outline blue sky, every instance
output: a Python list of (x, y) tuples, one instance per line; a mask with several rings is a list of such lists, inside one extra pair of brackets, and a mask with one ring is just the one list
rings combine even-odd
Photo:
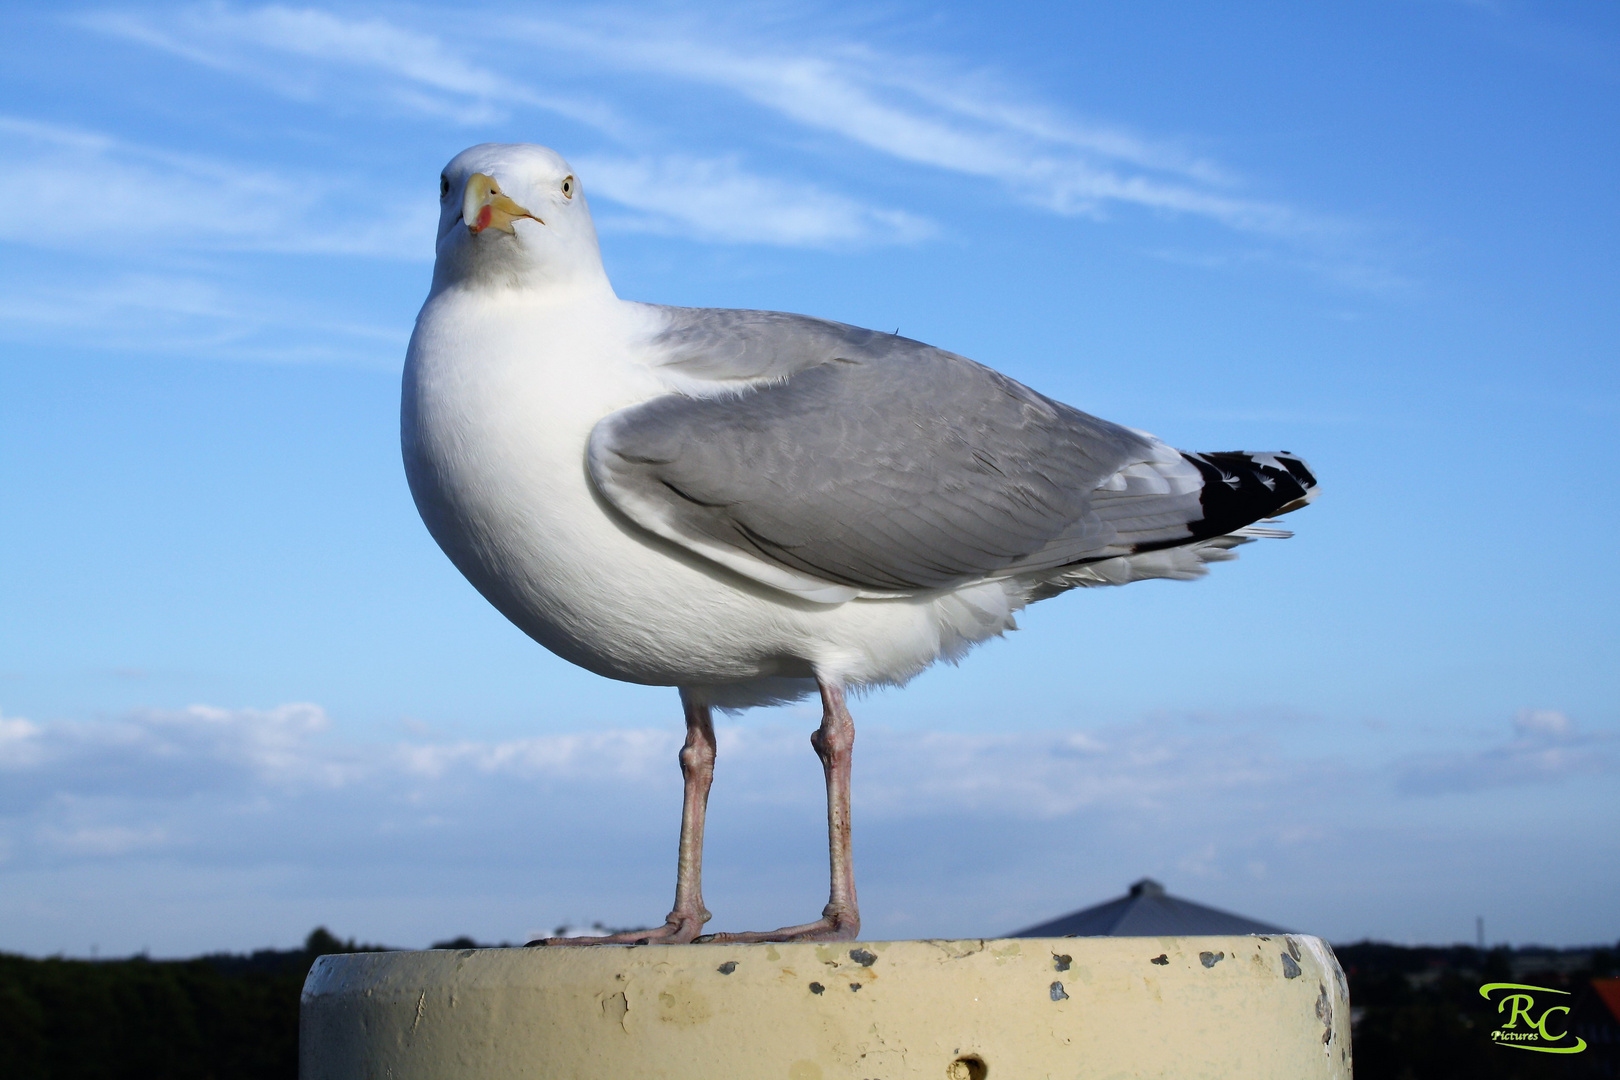
[[(175, 954), (296, 942), (312, 925), (411, 947), (460, 933), (509, 940), (568, 921), (655, 922), (667, 908), (677, 810), (679, 715), (673, 691), (609, 683), (550, 656), (500, 619), (437, 552), (411, 507), (397, 456), (398, 367), (430, 270), (438, 168), (477, 141), (541, 141), (571, 159), (591, 200), (619, 295), (658, 302), (801, 311), (914, 336), (997, 366), (1054, 397), (1193, 449), (1293, 449), (1324, 481), (1291, 541), (1257, 544), (1204, 580), (1071, 594), (1027, 612), (1020, 632), (857, 707), (857, 863), (869, 937), (1003, 933), (1112, 895), (1145, 873), (1185, 895), (1336, 939), (1468, 940), (1480, 914), (1493, 940), (1575, 943), (1620, 937), (1620, 726), (1614, 456), (1620, 335), (1620, 16), (1612, 5), (1393, 0), (1366, 4), (409, 6), (89, 5), (0, 16), (0, 950)], [(825, 887), (811, 710), (750, 713), (726, 728), (713, 804), (707, 897), (721, 928), (811, 917)]]

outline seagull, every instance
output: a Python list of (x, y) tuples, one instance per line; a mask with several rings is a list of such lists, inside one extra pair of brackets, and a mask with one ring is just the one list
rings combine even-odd
[[(1149, 434), (1085, 414), (974, 361), (906, 337), (786, 312), (673, 307), (620, 300), (606, 275), (583, 186), (558, 153), (534, 144), (481, 144), (459, 154), (442, 170), (434, 278), (409, 344), (402, 385), (401, 434), (405, 473), (424, 524), (451, 561), (497, 610), (554, 654), (610, 679), (678, 688), (687, 732), (679, 757), (684, 787), (674, 907), (661, 927), (588, 938), (548, 938), (533, 944), (737, 942), (856, 939), (860, 926), (849, 823), (854, 723), (845, 700), (853, 689), (897, 685), (1012, 628), (1019, 609), (1072, 589), (1160, 578), (1191, 580), (1253, 538), (1289, 536), (1266, 522), (1310, 502), (1317, 482), (1306, 464), (1289, 453), (1182, 453)], [(818, 693), (824, 716), (810, 740), (826, 775), (831, 892), (820, 919), (771, 931), (706, 935), (701, 879), (704, 820), (717, 752), (712, 712), (792, 701)]]

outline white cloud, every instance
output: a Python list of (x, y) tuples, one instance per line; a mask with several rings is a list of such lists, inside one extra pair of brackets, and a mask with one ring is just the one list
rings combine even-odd
[[(0, 115), (0, 240), (103, 254), (135, 251), (203, 249), (418, 259), (430, 259), (437, 211), (430, 198), (390, 197), (387, 191), (355, 177), (283, 174), (147, 147), (97, 132)], [(357, 214), (353, 192), (367, 192)]]
[(931, 223), (915, 215), (872, 207), (811, 185), (786, 182), (749, 173), (734, 160), (704, 160), (681, 156), (633, 159), (584, 156), (575, 161), (590, 190), (633, 210), (632, 215), (604, 215), (604, 227), (689, 235), (710, 241), (760, 243), (808, 247), (846, 246), (852, 243), (916, 241), (932, 233)]
[(728, 90), (804, 126), (833, 134), (890, 158), (1000, 183), (1036, 206), (1064, 215), (1095, 213), (1112, 203), (1206, 217), (1235, 229), (1295, 238), (1341, 231), (1341, 227), (1275, 202), (1239, 197), (1223, 190), (1235, 181), (1226, 169), (1169, 143), (1153, 141), (1112, 126), (1084, 123), (1022, 99), (989, 76), (944, 61), (887, 54), (866, 45), (827, 39), (791, 46), (774, 41), (724, 41), (723, 35), (638, 20), (635, 29), (594, 26), (578, 21), (533, 23), (527, 37), (536, 47), (579, 52), (608, 67), (657, 74)]
[[(1256, 244), (1225, 250), (1201, 250), (1161, 247), (1141, 249), (1141, 254), (1167, 263), (1207, 270), (1241, 269), (1252, 266), (1284, 266), (1306, 271), (1353, 291), (1376, 294), (1388, 294), (1411, 291), (1418, 284), (1409, 277), (1393, 271), (1365, 253), (1355, 251), (1352, 245), (1333, 243), (1328, 246), (1334, 249), (1328, 256), (1308, 249), (1300, 251), (1277, 250)], [(1350, 238), (1347, 234), (1334, 239), (1341, 240)]]
[(408, 328), (369, 325), (333, 317), (331, 312), (301, 299), (291, 299), (190, 274), (119, 272), (80, 262), (71, 274), (37, 273), (5, 279), (0, 294), (0, 336), (15, 341), (48, 342), (53, 348), (65, 345), (276, 363), (330, 363), (395, 368), (408, 340)]
[(450, 743), (404, 743), (385, 749), (376, 764), (383, 772), (397, 771), (413, 777), (438, 780), (452, 773), (499, 774), (528, 779), (550, 776), (597, 780), (646, 781), (672, 762), (680, 741), (672, 731), (653, 729), (614, 729), (598, 733), (539, 736), (493, 743), (466, 741)]
[[(295, 940), (319, 922), (404, 946), (469, 932), (485, 940), (513, 939), (566, 922), (643, 925), (664, 913), (679, 809), (678, 725), (491, 739), (426, 738), (365, 742), (346, 737), (318, 705), (292, 704), (276, 708), (151, 710), (95, 722), (0, 720), (0, 948), (158, 948), (172, 954)], [(1408, 925), (1435, 904), (1462, 904), (1482, 888), (1480, 860), (1501, 862), (1500, 880), (1517, 879), (1528, 865), (1581, 866), (1591, 889), (1612, 888), (1612, 841), (1575, 830), (1547, 830), (1544, 794), (1519, 795), (1540, 808), (1533, 830), (1505, 829), (1501, 814), (1472, 828), (1414, 827), (1410, 800), (1388, 798), (1389, 771), (1282, 754), (1275, 725), (1155, 716), (1091, 731), (970, 734), (861, 729), (855, 759), (856, 840), (866, 914), (874, 936), (1002, 933), (1108, 897), (1145, 873), (1192, 898), (1308, 930), (1347, 934)], [(802, 727), (755, 723), (723, 726), (711, 810), (705, 890), (720, 929), (779, 923), (819, 909), (826, 879), (822, 777)], [(1524, 714), (1521, 729), (1566, 746), (1581, 734), (1549, 714)], [(1493, 790), (1474, 806), (1502, 810), (1506, 796)], [(1583, 820), (1610, 807), (1565, 806)]]
[[(633, 135), (632, 126), (611, 109), (577, 92), (552, 96), (465, 58), (438, 38), (379, 18), (347, 19), (324, 11), (273, 6), (245, 10), (216, 5), (177, 11), (163, 24), (125, 12), (101, 12), (82, 19), (85, 26), (153, 46), (208, 66), (253, 78), (295, 98), (351, 104), (355, 93), (371, 99), (381, 92), (390, 100), (436, 118), (463, 123), (487, 123), (518, 107), (547, 110), (621, 137)], [(592, 191), (633, 212), (605, 217), (605, 227), (688, 236), (712, 242), (822, 247), (837, 243), (909, 242), (927, 235), (931, 227), (917, 215), (874, 207), (807, 182), (781, 180), (748, 172), (736, 157), (711, 161), (680, 154), (643, 154), (633, 158), (602, 156), (579, 162)], [(321, 80), (334, 76), (333, 66), (355, 74), (340, 93), (321, 92)], [(377, 242), (391, 225), (380, 221), (347, 243)], [(288, 55), (315, 65), (292, 76), (284, 67)], [(396, 234), (420, 240), (425, 252), (430, 226)]]
[(1564, 741), (1576, 736), (1576, 725), (1567, 715), (1554, 710), (1524, 709), (1517, 713), (1513, 722), (1514, 729), (1521, 737), (1531, 740)]
[(1605, 733), (1583, 733), (1567, 715), (1553, 710), (1524, 709), (1513, 720), (1514, 737), (1483, 750), (1457, 753), (1417, 755), (1402, 764), (1397, 787), (1404, 792), (1421, 795), (1475, 791), (1506, 786), (1555, 783), (1579, 776), (1615, 772), (1617, 763), (1611, 748), (1612, 738)]
[[(596, 155), (598, 189), (639, 213), (622, 224), (714, 241), (823, 245), (848, 241), (908, 241), (926, 234), (928, 226), (915, 214), (869, 207), (851, 195), (825, 192), (818, 184), (747, 175), (732, 158), (700, 163), (656, 148), (670, 134), (629, 118), (636, 106), (603, 104), (600, 95), (623, 99), (633, 92), (618, 84), (622, 72), (720, 91), (810, 131), (827, 134), (894, 161), (985, 181), (1036, 207), (1058, 214), (1100, 216), (1116, 206), (1211, 220), (1233, 230), (1315, 246), (1343, 246), (1352, 229), (1277, 201), (1244, 196), (1232, 171), (1171, 141), (1148, 138), (1117, 125), (1083, 121), (1020, 94), (986, 72), (941, 58), (902, 55), (819, 32), (748, 37), (687, 20), (581, 14), (568, 20), (527, 20), (507, 12), (494, 30), (457, 15), (466, 46), (458, 49), (436, 34), (376, 16), (348, 17), (319, 9), (215, 4), (157, 15), (110, 11), (84, 16), (81, 24), (268, 84), (283, 94), (349, 111), (355, 97), (390, 102), (442, 120), (484, 124), (513, 110), (540, 109), (578, 121), (637, 151), (634, 157)], [(542, 56), (563, 57), (586, 70), (549, 92), (501, 70), (493, 55), (529, 72)], [(695, 170), (713, 173), (709, 186), (664, 185)], [(736, 213), (727, 215), (721, 194), (735, 196)], [(723, 136), (734, 144), (749, 135), (734, 128)], [(523, 44), (523, 63), (513, 60), (513, 41)], [(488, 54), (481, 62), (468, 57), (473, 46)], [(343, 93), (327, 85), (341, 77)]]
[(430, 196), (391, 196), (385, 186), (346, 176), (253, 169), (197, 155), (175, 153), (90, 130), (0, 115), (0, 241), (37, 249), (0, 279), (0, 335), (12, 340), (258, 361), (397, 365), (409, 328), (368, 325), (325, 297), (290, 298), (277, 289), (247, 283), (253, 276), (230, 257), (246, 253), (420, 261), (431, 259), (436, 210)]
[(316, 739), (331, 723), (319, 706), (297, 702), (266, 710), (227, 710), (199, 704), (180, 710), (145, 710), (112, 721), (35, 723), (11, 717), (0, 723), (0, 772), (9, 776), (11, 801), (53, 800), (61, 796), (159, 798), (185, 796), (229, 782), (280, 785), (315, 783), (334, 787), (352, 779), (351, 750), (325, 751)]
[(336, 61), (389, 71), (434, 88), (473, 97), (492, 98), (526, 93), (522, 88), (489, 70), (473, 65), (450, 50), (437, 38), (399, 27), (380, 18), (347, 20), (325, 11), (271, 5), (238, 13), (221, 6), (193, 10), (182, 16), (181, 24), (206, 36), (251, 43), (315, 59)]
[(40, 742), (41, 730), (39, 726), (25, 719), (0, 715), (0, 769), (25, 767), (37, 764), (40, 759)]
[(44, 843), (67, 854), (93, 856), (115, 856), (162, 847), (169, 839), (167, 832), (160, 828), (131, 828), (113, 825), (66, 829), (48, 828), (41, 831), (40, 838)]
[[(466, 123), (485, 122), (503, 115), (511, 104), (547, 105), (530, 91), (459, 56), (438, 39), (379, 19), (347, 19), (321, 10), (274, 5), (248, 9), (212, 4), (179, 9), (162, 18), (117, 9), (86, 13), (77, 19), (80, 25), (147, 45), (213, 68), (252, 78), (301, 101), (319, 99), (325, 86), (321, 63), (394, 76), (418, 88), (410, 97), (399, 94), (400, 86), (390, 86), (397, 100), (420, 111)], [(317, 63), (290, 70), (284, 59), (289, 55)]]
[[(290, 704), (271, 709), (224, 709), (200, 704), (176, 711), (148, 710), (105, 721), (36, 723), (18, 718), (0, 718), (0, 771), (9, 777), (12, 809), (45, 810), (58, 798), (174, 799), (224, 788), (243, 798), (315, 788), (334, 791), (467, 790), (493, 781), (558, 782), (580, 790), (657, 792), (677, 783), (678, 728), (616, 729), (488, 741), (467, 740), (358, 743), (330, 737), (331, 720), (316, 704)], [(970, 812), (1043, 820), (1099, 805), (1153, 812), (1192, 796), (1249, 788), (1273, 764), (1272, 756), (1244, 737), (1214, 740), (1159, 721), (1144, 721), (1097, 736), (1073, 733), (978, 734), (862, 732), (856, 797), (863, 813), (883, 818)], [(820, 797), (816, 786), (783, 788), (780, 774), (806, 772), (814, 760), (801, 731), (772, 726), (737, 725), (720, 728), (720, 776), (728, 798), (759, 804), (799, 806), (813, 816)], [(1216, 772), (1193, 766), (1214, 754), (1223, 762)]]

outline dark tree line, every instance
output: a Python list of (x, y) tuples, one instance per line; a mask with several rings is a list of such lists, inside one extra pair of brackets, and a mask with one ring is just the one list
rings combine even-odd
[(292, 1080), (296, 1077), (299, 993), (314, 956), (369, 948), (339, 940), (322, 927), (309, 935), (304, 949), (209, 956), (185, 961), (32, 959), (0, 953), (0, 1075), (9, 1080)]
[[(1592, 987), (1592, 979), (1620, 976), (1620, 949), (1556, 952), (1500, 948), (1484, 951), (1468, 947), (1406, 947), (1367, 942), (1334, 948), (1351, 986), (1354, 1070), (1359, 1080), (1620, 1080), (1620, 1024)], [(1504, 1021), (1494, 1005), (1479, 994), (1482, 983), (1515, 982), (1569, 991), (1570, 997), (1545, 1000), (1574, 1005), (1566, 1024), (1590, 1044), (1581, 1054), (1564, 1056), (1493, 1046), (1489, 1033)]]

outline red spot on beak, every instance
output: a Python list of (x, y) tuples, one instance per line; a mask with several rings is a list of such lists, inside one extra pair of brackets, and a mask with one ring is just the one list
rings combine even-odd
[(492, 221), (493, 211), (492, 207), (487, 204), (479, 208), (474, 224), (470, 231), (475, 234), (480, 232), (489, 227)]

